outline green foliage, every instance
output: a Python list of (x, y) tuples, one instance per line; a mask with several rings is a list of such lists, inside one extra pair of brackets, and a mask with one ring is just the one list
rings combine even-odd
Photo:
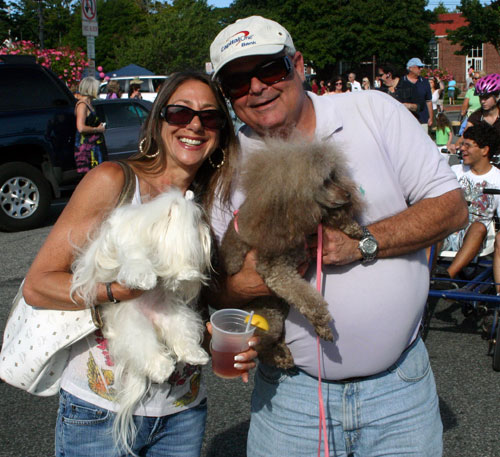
[(472, 48), (480, 46), (483, 43), (491, 43), (500, 55), (500, 9), (499, 2), (495, 2), (489, 6), (482, 6), (479, 0), (462, 0), (460, 10), (469, 22), (469, 25), (458, 28), (457, 30), (448, 32), (448, 39), (454, 44), (458, 44), (463, 48), (455, 53), (465, 55), (469, 53)]
[(286, 27), (292, 35), (296, 48), (303, 53), (305, 60), (320, 72), (330, 73), (338, 61), (358, 63), (371, 60), (374, 54), (379, 61), (391, 61), (400, 65), (413, 56), (426, 57), (428, 50), (428, 43), (432, 36), (430, 27), (431, 13), (425, 10), (427, 0), (401, 0), (397, 2), (391, 2), (367, 0), (245, 0), (236, 0), (231, 6), (232, 18), (243, 17), (253, 14), (258, 14), (277, 21)]
[(159, 74), (168, 74), (175, 71), (190, 69), (204, 70), (205, 62), (209, 62), (209, 48), (212, 38), (219, 32), (218, 16), (208, 4), (206, 0), (174, 0), (172, 4), (157, 5), (157, 12), (148, 16), (144, 36), (129, 36), (122, 44), (117, 47), (117, 62), (119, 66), (125, 65), (131, 62), (141, 65)]

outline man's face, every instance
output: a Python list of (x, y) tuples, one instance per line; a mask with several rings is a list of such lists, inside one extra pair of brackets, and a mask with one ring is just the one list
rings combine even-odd
[(470, 139), (464, 139), (461, 147), (463, 163), (468, 166), (472, 167), (483, 162), (485, 163), (489, 161), (487, 148), (480, 148), (474, 140)]
[(270, 134), (283, 130), (291, 130), (298, 124), (306, 98), (305, 92), (302, 85), (304, 72), (304, 68), (302, 55), (298, 52), (291, 59), (292, 67), (291, 73), (282, 80), (272, 84), (266, 84), (254, 75), (256, 69), (280, 56), (278, 55), (264, 55), (244, 57), (231, 62), (224, 67), (220, 77), (222, 83), (226, 79), (238, 74), (241, 79), (247, 74), (251, 75), (248, 93), (231, 99), (232, 105), (237, 116), (260, 135)]
[(421, 70), (422, 69), (418, 66), (414, 65), (408, 68), (410, 74), (411, 74), (416, 77), (420, 76)]
[(355, 74), (351, 73), (348, 76), (349, 83), (350, 81), (351, 83), (355, 81)]
[(391, 84), (389, 84), (392, 79), (391, 75), (387, 73), (385, 73), (383, 69), (380, 68), (378, 71), (378, 75), (384, 84), (384, 85), (388, 86)]

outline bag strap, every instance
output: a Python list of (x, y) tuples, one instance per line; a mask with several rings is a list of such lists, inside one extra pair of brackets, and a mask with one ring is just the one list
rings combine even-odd
[(118, 200), (116, 207), (119, 207), (123, 205), (131, 202), (135, 191), (136, 183), (135, 174), (132, 168), (126, 161), (122, 160), (118, 160), (114, 162), (119, 164), (123, 171), (125, 178), (124, 185), (120, 194)]

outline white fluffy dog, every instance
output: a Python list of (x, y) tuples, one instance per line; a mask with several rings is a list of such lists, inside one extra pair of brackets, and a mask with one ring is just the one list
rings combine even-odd
[(136, 430), (133, 420), (133, 412), (149, 388), (151, 382), (162, 383), (172, 374), (178, 361), (196, 365), (208, 363), (209, 357), (201, 346), (204, 327), (200, 316), (191, 306), (196, 300), (209, 271), (211, 246), (210, 231), (201, 208), (192, 201), (192, 192), (188, 191), (186, 199), (178, 189), (172, 189), (147, 203), (140, 205), (125, 205), (115, 209), (103, 223), (96, 235), (80, 253), (73, 264), (72, 298), (76, 293), (90, 307), (95, 301), (98, 283), (117, 282), (131, 289), (140, 289), (146, 291), (137, 298), (115, 304), (109, 303), (99, 307), (104, 324), (103, 333), (108, 340), (109, 351), (115, 365), (115, 375), (119, 389), (117, 400), (120, 406), (114, 425), (114, 434), (117, 444), (128, 452), (133, 453), (130, 447), (135, 440)]

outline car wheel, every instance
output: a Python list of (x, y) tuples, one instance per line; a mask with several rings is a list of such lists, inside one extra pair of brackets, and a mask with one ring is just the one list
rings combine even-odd
[(11, 162), (0, 166), (0, 229), (6, 231), (15, 231), (26, 230), (38, 227), (44, 222), (48, 215), (50, 206), (51, 196), (51, 191), (49, 183), (38, 169), (28, 164), (21, 162)]

